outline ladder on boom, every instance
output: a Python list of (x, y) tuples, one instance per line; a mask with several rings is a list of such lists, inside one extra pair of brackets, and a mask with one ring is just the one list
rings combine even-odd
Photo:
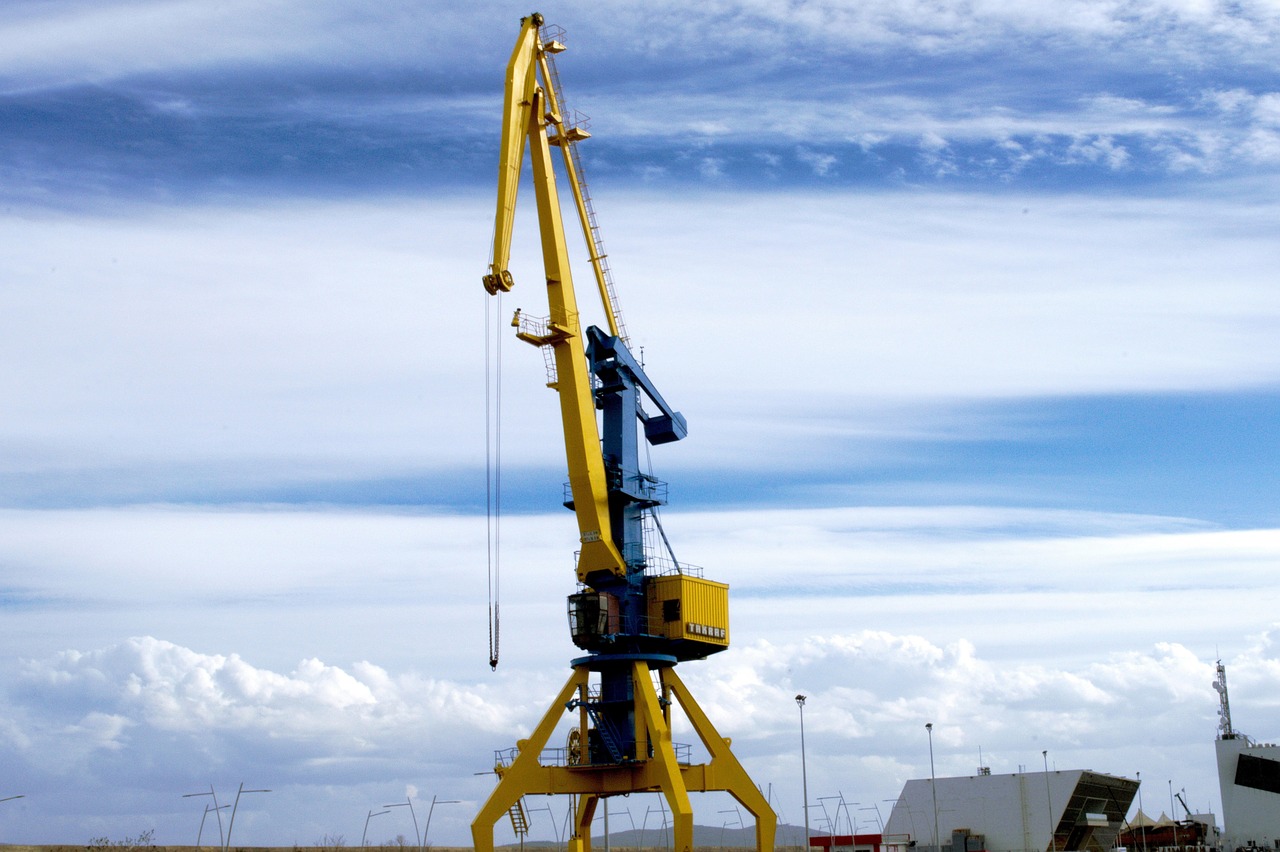
[[(584, 228), (591, 236), (591, 262), (598, 286), (604, 299), (611, 305), (616, 326), (614, 333), (625, 342), (629, 342), (599, 224), (595, 213), (578, 146), (571, 143), (568, 147), (576, 178), (570, 182)], [(565, 135), (572, 141), (589, 136), (589, 118), (574, 109), (572, 121), (565, 116)], [(546, 56), (550, 87), (563, 113), (568, 111), (563, 98), (562, 89), (553, 53), (548, 52)], [(542, 28), (543, 43), (562, 42), (565, 33), (562, 27), (548, 25)]]

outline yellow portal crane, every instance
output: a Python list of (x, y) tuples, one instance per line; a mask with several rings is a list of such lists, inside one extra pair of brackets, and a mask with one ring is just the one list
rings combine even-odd
[[(526, 17), (507, 69), (493, 254), (483, 285), (491, 295), (511, 290), (514, 282), (508, 264), (517, 193), (526, 147), (530, 153), (550, 316), (535, 320), (516, 311), (517, 338), (551, 351), (555, 374), (548, 383), (559, 395), (570, 487), (566, 505), (576, 513), (581, 547), (577, 567), (578, 591), (569, 596), (570, 633), (575, 644), (589, 653), (571, 661), (572, 674), (531, 735), (499, 754), (494, 768), (500, 781), (471, 824), (475, 852), (492, 852), (494, 823), (509, 813), (518, 827), (525, 825), (521, 799), (529, 794), (568, 794), (578, 796), (570, 852), (590, 852), (590, 826), (599, 799), (638, 792), (663, 793), (672, 812), (675, 852), (692, 852), (693, 814), (688, 792), (727, 791), (755, 817), (757, 850), (772, 850), (777, 819), (770, 806), (674, 671), (678, 662), (704, 658), (729, 646), (728, 586), (702, 577), (699, 571), (645, 549), (645, 526), (657, 524), (656, 508), (665, 502), (666, 485), (640, 469), (639, 438), (656, 445), (679, 440), (688, 434), (684, 417), (668, 405), (626, 345), (572, 146), (590, 135), (564, 120), (551, 56), (565, 48), (557, 38), (544, 37), (542, 16)], [(583, 230), (609, 330), (581, 327), (569, 264), (552, 150), (558, 147)], [(671, 709), (678, 703), (711, 759), (705, 764), (691, 764), (688, 747), (671, 741)], [(547, 743), (566, 712), (577, 714), (564, 748), (547, 749)]]

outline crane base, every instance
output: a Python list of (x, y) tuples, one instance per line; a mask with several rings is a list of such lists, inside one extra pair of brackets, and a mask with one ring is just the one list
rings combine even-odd
[[(576, 693), (581, 699), (586, 697), (590, 668), (579, 664), (529, 738), (518, 742), (516, 755), (510, 764), (494, 767), (500, 781), (471, 824), (475, 852), (492, 852), (494, 824), (506, 814), (523, 814), (523, 796), (567, 794), (577, 796), (574, 830), (568, 846), (569, 852), (591, 852), (591, 824), (598, 801), (607, 796), (643, 792), (663, 794), (671, 810), (674, 834), (673, 852), (693, 852), (693, 814), (688, 792), (728, 791), (755, 819), (757, 852), (772, 852), (776, 827), (776, 814), (730, 750), (730, 740), (719, 735), (672, 667), (638, 660), (632, 662), (635, 706), (636, 753), (653, 756), (620, 764), (590, 765), (570, 762), (565, 766), (541, 764), (540, 755)], [(671, 737), (670, 696), (676, 699), (710, 756), (708, 764), (691, 765), (678, 763)], [(655, 686), (650, 670), (659, 672), (659, 685)], [(585, 728), (585, 716), (579, 723)]]

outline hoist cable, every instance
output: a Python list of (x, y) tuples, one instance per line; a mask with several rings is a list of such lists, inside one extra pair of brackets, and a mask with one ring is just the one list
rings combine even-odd
[(500, 530), (501, 508), (501, 365), (501, 333), (495, 333), (495, 315), (501, 317), (501, 299), (499, 294), (496, 314), (490, 307), (491, 299), (485, 297), (485, 404), (486, 430), (486, 514), (489, 656), (489, 664), (495, 671), (499, 660), (500, 638)]
[[(658, 506), (654, 505), (647, 509), (656, 530), (659, 535), (676, 572), (680, 574), (685, 573), (675, 554), (670, 542), (661, 523)], [(645, 457), (645, 473), (651, 477), (653, 476), (653, 467), (651, 455), (651, 448), (647, 440), (641, 442)]]

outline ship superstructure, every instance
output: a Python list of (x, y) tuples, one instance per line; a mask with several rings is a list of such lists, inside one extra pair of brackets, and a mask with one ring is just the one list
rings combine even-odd
[(1274, 849), (1280, 847), (1280, 749), (1273, 743), (1260, 743), (1235, 729), (1232, 723), (1224, 664), (1218, 660), (1214, 689), (1218, 692), (1220, 701), (1218, 733), (1215, 744), (1224, 824), (1224, 848), (1231, 849), (1246, 847), (1264, 847)]

